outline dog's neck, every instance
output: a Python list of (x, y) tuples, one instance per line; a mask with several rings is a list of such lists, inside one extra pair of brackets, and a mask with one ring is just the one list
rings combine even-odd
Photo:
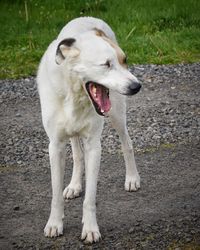
[(66, 124), (66, 134), (69, 136), (73, 136), (77, 134), (81, 134), (83, 135), (88, 133), (86, 132), (90, 127), (91, 120), (94, 121), (96, 113), (86, 92), (83, 86), (84, 86), (80, 79), (75, 78), (71, 77), (65, 77), (65, 82), (62, 82), (62, 78), (57, 77), (60, 75), (54, 75), (54, 79), (52, 76), (51, 82), (54, 87), (54, 95), (60, 105), (63, 112), (63, 118)]
[(83, 107), (81, 108), (87, 107), (87, 108), (91, 107), (91, 103), (87, 94), (85, 90), (84, 89), (83, 85), (81, 81), (76, 79), (76, 81), (73, 81), (73, 79), (68, 79), (66, 85), (67, 86), (65, 98), (65, 102), (67, 103), (67, 102), (71, 104), (74, 108), (78, 108)]
[(78, 91), (70, 90), (65, 97), (64, 102), (66, 106), (70, 105), (70, 108), (76, 112), (79, 110), (84, 113), (85, 109), (91, 109), (92, 107), (89, 99), (83, 88), (82, 88)]
[[(89, 123), (88, 117), (92, 115), (94, 111), (95, 112), (90, 100), (83, 86), (80, 82), (73, 82), (71, 81), (68, 85), (68, 89), (63, 103), (64, 107), (64, 112), (66, 116), (70, 121), (71, 124), (79, 124), (83, 125), (82, 121), (88, 121)], [(85, 123), (84, 128), (86, 125)]]

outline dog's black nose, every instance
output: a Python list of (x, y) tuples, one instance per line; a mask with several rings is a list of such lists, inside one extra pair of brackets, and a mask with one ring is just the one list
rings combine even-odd
[(141, 88), (141, 84), (140, 83), (135, 81), (131, 81), (131, 82), (128, 89), (128, 93), (126, 94), (130, 95), (133, 95), (139, 92), (140, 88)]

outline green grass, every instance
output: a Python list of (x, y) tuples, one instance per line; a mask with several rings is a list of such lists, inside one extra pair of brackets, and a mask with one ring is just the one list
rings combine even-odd
[(129, 64), (135, 63), (140, 64), (151, 63), (162, 64), (200, 61), (200, 0), (55, 0), (0, 0), (0, 78), (17, 78), (36, 74), (37, 66), (42, 55), (48, 45), (57, 35), (62, 27), (70, 20), (76, 17), (83, 16), (93, 16), (101, 18), (108, 22), (115, 32), (121, 46), (128, 55)]

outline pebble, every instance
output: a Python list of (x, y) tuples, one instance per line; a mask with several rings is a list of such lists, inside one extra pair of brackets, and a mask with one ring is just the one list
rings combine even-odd
[(20, 207), (17, 205), (13, 207), (14, 212), (15, 211), (19, 211)]
[(134, 232), (134, 227), (133, 227), (129, 229), (129, 232), (130, 234)]

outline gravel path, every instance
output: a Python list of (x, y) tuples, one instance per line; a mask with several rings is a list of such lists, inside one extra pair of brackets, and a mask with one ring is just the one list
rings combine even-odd
[[(100, 243), (93, 246), (84, 246), (80, 240), (82, 197), (66, 204), (64, 236), (53, 240), (44, 238), (42, 234), (43, 227), (48, 217), (51, 194), (49, 165), (47, 148), (48, 140), (41, 124), (41, 116), (38, 95), (34, 77), (18, 80), (0, 80), (0, 87), (0, 139), (0, 195), (1, 199), (0, 212), (0, 249), (142, 249), (176, 249), (188, 249), (182, 246), (200, 248), (200, 155), (199, 133), (200, 123), (200, 63), (190, 64), (165, 66), (145, 65), (138, 65), (131, 69), (142, 82), (143, 87), (140, 93), (127, 100), (127, 123), (136, 153), (136, 158), (142, 179), (142, 189), (136, 193), (127, 193), (123, 190), (124, 172), (122, 155), (118, 136), (106, 120), (102, 141), (103, 151), (101, 169), (98, 190), (98, 217), (103, 239)], [(66, 175), (66, 184), (70, 179), (72, 161), (71, 150), (69, 144), (67, 145), (68, 157)]]

